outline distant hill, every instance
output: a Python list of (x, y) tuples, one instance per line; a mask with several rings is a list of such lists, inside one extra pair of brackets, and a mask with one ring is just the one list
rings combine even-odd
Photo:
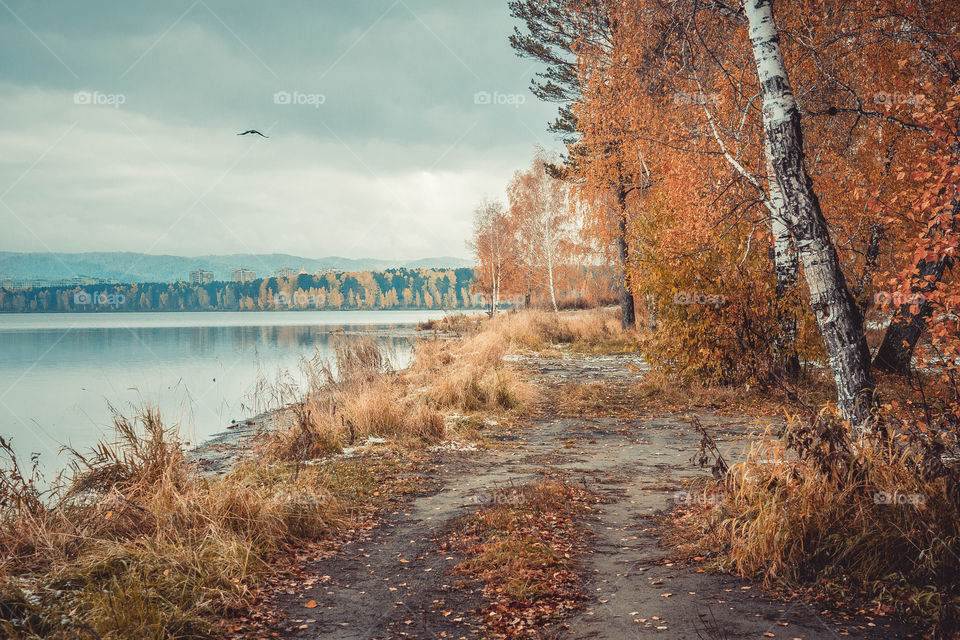
[(285, 254), (239, 254), (190, 257), (122, 252), (58, 253), (21, 253), (0, 251), (0, 280), (55, 280), (80, 276), (124, 282), (172, 282), (188, 279), (191, 271), (201, 269), (213, 272), (216, 280), (229, 280), (232, 270), (239, 268), (252, 269), (260, 277), (269, 277), (282, 268), (303, 269), (310, 273), (328, 269), (348, 271), (379, 270), (390, 268), (456, 268), (473, 266), (471, 261), (453, 257), (436, 257), (410, 261), (397, 261), (377, 259), (354, 259), (335, 256), (319, 258), (307, 258)]

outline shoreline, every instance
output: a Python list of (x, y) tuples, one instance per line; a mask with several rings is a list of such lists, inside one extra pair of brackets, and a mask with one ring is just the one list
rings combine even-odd
[(0, 310), (0, 317), (7, 316), (41, 315), (88, 316), (115, 314), (119, 315), (158, 314), (172, 315), (181, 314), (267, 314), (293, 312), (298, 313), (345, 313), (368, 312), (419, 312), (468, 313), (472, 312), (487, 313), (487, 307), (462, 307), (454, 308), (432, 307), (404, 307), (400, 308), (374, 309), (361, 307), (341, 308), (298, 308), (294, 307), (270, 309), (223, 309), (189, 310), (151, 309), (123, 310), (119, 308), (110, 307), (104, 310), (74, 310), (70, 311), (54, 310)]
[[(184, 455), (187, 461), (196, 467), (198, 474), (202, 477), (226, 474), (243, 456), (251, 451), (254, 444), (262, 435), (283, 426), (282, 417), (289, 407), (278, 407), (242, 419), (185, 450)], [(455, 339), (459, 336), (454, 332), (431, 329), (419, 329), (415, 326), (410, 325), (402, 327), (340, 330), (329, 332), (345, 336), (365, 336), (414, 339)], [(405, 367), (393, 369), (400, 372)]]

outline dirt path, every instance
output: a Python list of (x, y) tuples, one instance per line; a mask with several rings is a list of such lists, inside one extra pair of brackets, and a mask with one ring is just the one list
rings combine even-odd
[[(835, 620), (800, 600), (782, 602), (765, 597), (756, 585), (727, 576), (709, 574), (670, 560), (670, 552), (660, 548), (655, 515), (663, 512), (681, 489), (681, 478), (703, 473), (690, 462), (699, 438), (680, 416), (561, 418), (548, 402), (570, 382), (601, 382), (609, 390), (628, 383), (641, 363), (628, 359), (527, 359), (523, 364), (540, 386), (549, 390), (530, 427), (498, 435), (509, 446), (487, 453), (442, 453), (432, 477), (437, 488), (411, 500), (407, 509), (388, 515), (382, 524), (341, 548), (335, 555), (306, 569), (317, 578), (312, 585), (281, 600), (291, 624), (287, 639), (482, 638), (481, 622), (474, 611), (482, 605), (480, 585), (449, 572), (459, 559), (439, 550), (454, 520), (476, 507), (478, 496), (510, 484), (520, 484), (554, 471), (605, 495), (606, 500), (584, 524), (592, 534), (593, 546), (582, 559), (587, 597), (584, 607), (558, 630), (558, 638), (628, 640), (640, 638), (906, 638), (906, 630), (887, 627), (884, 619)], [(747, 429), (743, 421), (700, 413), (701, 421), (729, 440)], [(316, 608), (304, 608), (307, 601), (316, 600)]]

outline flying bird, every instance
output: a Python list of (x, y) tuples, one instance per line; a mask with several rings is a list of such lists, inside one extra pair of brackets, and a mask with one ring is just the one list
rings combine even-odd
[(262, 137), (267, 138), (270, 136), (266, 136), (257, 130), (251, 129), (238, 134), (236, 135), (241, 136), (251, 134), (256, 134), (261, 136)]

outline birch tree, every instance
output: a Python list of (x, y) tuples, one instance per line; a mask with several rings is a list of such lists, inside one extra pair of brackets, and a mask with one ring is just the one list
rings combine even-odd
[(516, 257), (516, 244), (514, 234), (503, 204), (496, 201), (484, 200), (477, 208), (474, 213), (473, 237), (467, 246), (472, 250), (477, 261), (476, 288), (484, 292), (490, 300), (490, 316), (496, 315), (508, 273)]
[(524, 279), (532, 286), (540, 289), (549, 300), (554, 312), (558, 311), (556, 292), (556, 274), (560, 267), (567, 262), (575, 244), (574, 235), (573, 213), (568, 198), (568, 189), (564, 182), (553, 177), (548, 170), (549, 159), (539, 150), (529, 169), (517, 172), (508, 187), (509, 216), (516, 235), (518, 266), (523, 272)]
[[(630, 184), (647, 175), (640, 165), (644, 160), (655, 178), (630, 204), (629, 225), (635, 292), (657, 292), (660, 303), (653, 305), (662, 319), (660, 352), (668, 340), (700, 349), (683, 371), (720, 371), (716, 379), (740, 380), (723, 372), (730, 368), (767, 382), (800, 360), (827, 364), (836, 385), (840, 410), (858, 433), (869, 425), (873, 400), (871, 367), (864, 337), (864, 317), (874, 326), (896, 316), (873, 365), (878, 368), (907, 371), (913, 352), (918, 363), (934, 361), (938, 373), (960, 359), (955, 264), (959, 244), (960, 72), (960, 4), (933, 0), (794, 3), (774, 21), (773, 2), (714, 0), (568, 0), (585, 17), (601, 7), (612, 17), (609, 43), (592, 42), (589, 31), (573, 50), (580, 59), (579, 92), (573, 111), (579, 131), (575, 189), (599, 194), (614, 184), (619, 162)], [(727, 302), (704, 309), (669, 301), (681, 293), (718, 294)], [(674, 351), (665, 363), (685, 361)]]
[(859, 432), (868, 426), (873, 402), (873, 382), (870, 369), (870, 356), (859, 311), (847, 287), (844, 275), (806, 165), (801, 117), (785, 66), (773, 10), (773, 0), (746, 0), (744, 7), (754, 59), (763, 94), (763, 121), (768, 159), (785, 205), (786, 216), (803, 266), (810, 295), (810, 302), (823, 338), (838, 392), (838, 405), (843, 416)]

